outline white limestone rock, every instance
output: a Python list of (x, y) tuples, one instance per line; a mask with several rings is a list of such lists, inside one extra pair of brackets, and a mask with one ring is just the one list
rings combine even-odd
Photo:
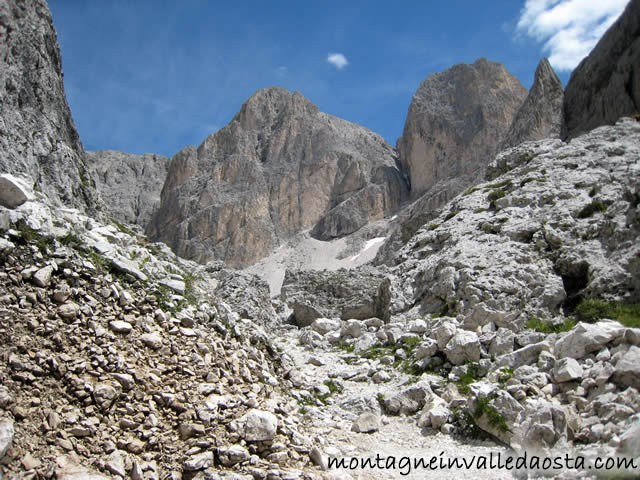
[(635, 389), (640, 390), (640, 347), (633, 345), (622, 356), (617, 362), (613, 373), (613, 377), (615, 382), (621, 385), (635, 388)]
[(271, 440), (275, 437), (278, 426), (278, 419), (273, 413), (257, 409), (250, 409), (239, 421), (241, 428), (242, 435), (245, 440), (250, 442), (259, 441), (266, 441)]
[(444, 352), (451, 363), (455, 365), (461, 365), (467, 362), (476, 362), (480, 360), (481, 354), (481, 347), (478, 335), (474, 332), (458, 329), (454, 335), (444, 348)]
[(572, 381), (581, 379), (583, 376), (583, 368), (575, 359), (568, 357), (570, 358), (562, 358), (556, 361), (553, 370), (553, 377), (556, 382), (560, 383)]
[(569, 357), (576, 359), (580, 359), (589, 353), (599, 350), (602, 347), (620, 336), (624, 334), (624, 328), (619, 322), (611, 321), (602, 321), (595, 324), (580, 323), (555, 343), (554, 352), (557, 358)]

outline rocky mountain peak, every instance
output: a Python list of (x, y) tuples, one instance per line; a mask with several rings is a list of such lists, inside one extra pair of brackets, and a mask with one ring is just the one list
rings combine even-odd
[(234, 116), (233, 121), (237, 121), (245, 130), (262, 129), (266, 125), (272, 125), (280, 119), (290, 116), (297, 117), (302, 117), (317, 114), (319, 111), (318, 107), (308, 100), (299, 92), (291, 92), (281, 87), (271, 87), (259, 90), (250, 97), (243, 105), (240, 111)]
[(563, 86), (548, 60), (544, 57), (537, 66), (533, 84), (525, 101), (519, 110), (510, 128), (502, 145), (501, 149), (512, 147), (529, 140), (538, 140), (551, 137), (558, 138), (561, 134), (564, 120), (563, 115), (563, 101), (564, 97)]
[(402, 137), (398, 141), (398, 149), (401, 162), (408, 171), (411, 182), (411, 193), (413, 198), (417, 198), (434, 186), (437, 182), (456, 177), (475, 178), (496, 151), (527, 94), (519, 80), (507, 71), (504, 65), (482, 58), (471, 64), (458, 64), (442, 72), (430, 75), (422, 83), (414, 95), (409, 110)]
[(246, 102), (228, 125), (206, 139), (198, 148), (188, 147), (175, 155), (171, 162), (161, 197), (161, 206), (147, 230), (154, 239), (167, 242), (179, 255), (202, 262), (217, 258), (235, 266), (253, 263), (266, 255), (283, 240), (303, 230), (310, 229), (314, 237), (325, 240), (354, 232), (369, 222), (395, 212), (408, 195), (403, 175), (396, 165), (395, 151), (381, 137), (362, 127), (320, 112), (317, 107), (300, 94), (274, 87), (258, 91)]

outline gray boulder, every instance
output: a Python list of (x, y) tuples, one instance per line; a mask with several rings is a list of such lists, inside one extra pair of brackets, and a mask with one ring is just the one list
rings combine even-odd
[(27, 181), (13, 176), (9, 174), (0, 174), (0, 206), (13, 209), (21, 205), (27, 201), (33, 198), (33, 193)]
[(561, 358), (555, 362), (553, 373), (554, 380), (559, 383), (567, 382), (581, 379), (583, 375), (583, 368), (574, 358)]

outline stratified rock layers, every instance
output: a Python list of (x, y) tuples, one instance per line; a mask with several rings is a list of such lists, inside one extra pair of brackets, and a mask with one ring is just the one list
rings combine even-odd
[(409, 110), (402, 137), (398, 141), (399, 156), (410, 177), (412, 198), (417, 198), (438, 183), (455, 177), (468, 179), (467, 184), (477, 177), (493, 157), (527, 95), (527, 91), (514, 76), (507, 72), (503, 65), (482, 58), (471, 64), (458, 64), (440, 73), (432, 74), (424, 80), (414, 95)]
[(73, 122), (64, 91), (60, 53), (50, 13), (45, 2), (40, 0), (28, 0), (17, 2), (0, 0), (0, 128), (0, 171), (27, 178), (34, 184), (36, 190), (42, 191), (54, 202), (76, 207), (93, 209), (97, 203), (97, 194), (84, 161), (84, 151)]
[(565, 137), (572, 137), (588, 131), (598, 126), (615, 123), (619, 117), (640, 112), (640, 0), (631, 0), (620, 17), (603, 36), (593, 50), (575, 69), (566, 88), (564, 101), (566, 128)]
[(379, 219), (397, 210), (408, 194), (402, 174), (397, 167), (393, 149), (379, 136), (364, 128), (320, 112), (317, 107), (300, 94), (274, 87), (259, 91), (250, 98), (227, 126), (209, 137), (197, 148), (187, 147), (173, 157), (163, 189), (160, 208), (147, 229), (151, 237), (167, 243), (181, 256), (203, 262), (214, 258), (223, 260), (230, 266), (248, 265), (265, 256), (283, 239), (304, 229), (311, 229), (315, 238), (328, 239), (352, 233), (370, 221)]

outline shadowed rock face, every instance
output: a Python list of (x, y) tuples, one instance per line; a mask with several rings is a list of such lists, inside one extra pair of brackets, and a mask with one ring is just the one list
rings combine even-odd
[(102, 198), (108, 207), (109, 214), (121, 222), (132, 223), (145, 227), (150, 222), (153, 212), (160, 206), (160, 193), (167, 174), (170, 158), (153, 154), (138, 155), (109, 150), (93, 152), (87, 152), (87, 161), (95, 179), (97, 188)]
[(573, 71), (565, 91), (564, 104), (566, 127), (563, 137), (574, 137), (598, 126), (614, 124), (619, 117), (640, 112), (640, 0), (631, 0), (620, 17), (601, 38), (590, 54)]
[(504, 149), (515, 146), (525, 141), (538, 140), (545, 138), (560, 138), (563, 126), (563, 100), (564, 96), (562, 83), (555, 73), (548, 60), (544, 58), (539, 63), (535, 73), (534, 82), (529, 93), (512, 124), (500, 149)]
[(95, 187), (84, 162), (84, 151), (72, 119), (64, 92), (60, 53), (50, 12), (45, 2), (38, 0), (28, 0), (17, 2), (0, 0), (0, 128), (0, 171), (29, 178), (34, 183), (35, 189), (43, 192), (55, 203), (93, 210), (97, 203)]
[(162, 193), (161, 206), (148, 228), (151, 237), (168, 243), (179, 255), (202, 262), (215, 258), (224, 260), (230, 267), (252, 264), (267, 254), (285, 238), (302, 230), (311, 229), (315, 238), (328, 239), (352, 233), (370, 221), (379, 219), (397, 210), (408, 194), (402, 173), (397, 167), (393, 149), (379, 136), (364, 128), (320, 112), (316, 106), (297, 93), (274, 87), (259, 91), (250, 98), (227, 126), (209, 137), (197, 148), (187, 147), (173, 157)]
[(496, 152), (526, 96), (527, 92), (518, 79), (507, 72), (503, 65), (482, 58), (471, 64), (458, 64), (443, 72), (430, 75), (424, 80), (415, 94), (411, 103), (402, 136), (398, 141), (398, 149), (401, 163), (409, 172), (412, 198), (417, 198), (437, 183), (455, 177), (468, 177), (470, 183), (482, 170)]

